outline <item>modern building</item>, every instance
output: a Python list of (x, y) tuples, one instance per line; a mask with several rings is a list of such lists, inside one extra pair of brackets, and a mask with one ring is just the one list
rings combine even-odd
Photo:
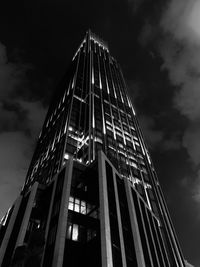
[(56, 91), (45, 120), (27, 175), (21, 194), (3, 219), (0, 230), (0, 266), (5, 267), (11, 266), (74, 267), (84, 266), (107, 267), (180, 267), (185, 266), (183, 257), (178, 242), (166, 205), (159, 182), (132, 105), (120, 67), (116, 60), (110, 55), (107, 44), (89, 30), (73, 58), (70, 66), (65, 76)]

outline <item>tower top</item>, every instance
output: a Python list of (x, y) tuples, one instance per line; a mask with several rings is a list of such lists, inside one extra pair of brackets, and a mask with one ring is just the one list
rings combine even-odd
[(86, 38), (88, 38), (88, 40), (94, 40), (94, 42), (96, 42), (101, 46), (107, 50), (109, 51), (107, 42), (106, 42), (94, 33), (89, 29), (88, 30), (86, 33)]

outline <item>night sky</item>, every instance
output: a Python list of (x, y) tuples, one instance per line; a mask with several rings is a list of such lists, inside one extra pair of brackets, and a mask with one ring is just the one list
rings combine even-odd
[(72, 57), (89, 28), (107, 42), (111, 53), (121, 65), (129, 90), (157, 172), (185, 259), (189, 262), (188, 266), (200, 267), (200, 255), (199, 251), (200, 237), (200, 65), (200, 0), (106, 0), (102, 1), (92, 0), (37, 0), (15, 1), (8, 0), (1, 3), (0, 16), (0, 216), (1, 218), (20, 192), (35, 145), (41, 127), (53, 92), (65, 73)]

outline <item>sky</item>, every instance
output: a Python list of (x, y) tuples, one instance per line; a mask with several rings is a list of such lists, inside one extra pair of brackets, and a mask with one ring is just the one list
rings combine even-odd
[(86, 1), (78, 0), (38, 0), (16, 1), (8, 0), (1, 4), (0, 17), (0, 218), (18, 195), (23, 184), (36, 142), (52, 95), (66, 71), (72, 57), (89, 28), (107, 42), (111, 53), (121, 65), (138, 118), (151, 154), (182, 250), (188, 266), (200, 267), (200, 255), (199, 251), (200, 237), (200, 184), (200, 31), (200, 0), (194, 0), (90, 0)]

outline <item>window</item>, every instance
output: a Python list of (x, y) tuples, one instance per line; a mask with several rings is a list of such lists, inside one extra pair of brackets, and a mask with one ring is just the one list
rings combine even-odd
[(86, 202), (85, 201), (81, 201), (81, 212), (82, 214), (86, 214)]
[(95, 229), (88, 229), (84, 226), (83, 225), (73, 224), (72, 222), (68, 222), (66, 234), (66, 238), (70, 240), (72, 240), (78, 242), (85, 242), (89, 241), (97, 236), (95, 235), (97, 234)]
[(76, 212), (80, 212), (80, 207), (79, 209), (80, 205), (80, 200), (79, 199), (75, 199), (75, 203), (74, 210)]
[(78, 230), (78, 226), (79, 225), (75, 224), (73, 226), (72, 236), (72, 240), (74, 241), (78, 241), (79, 231)]
[[(86, 203), (86, 201), (78, 199), (78, 198), (71, 197), (70, 196), (69, 201), (68, 209), (85, 215), (90, 213), (95, 207), (95, 206), (89, 203)], [(93, 216), (89, 215), (92, 217), (94, 217), (94, 214)], [(97, 217), (96, 215), (95, 219)], [(96, 209), (95, 210), (97, 213)]]
[(69, 210), (73, 210), (74, 205), (73, 201), (74, 199), (75, 198), (71, 197), (69, 199), (69, 204), (68, 208)]
[(67, 239), (71, 239), (72, 227), (72, 223), (69, 223), (67, 229), (67, 236), (66, 234)]
[(91, 240), (92, 239), (96, 236), (96, 231), (91, 229), (88, 229), (87, 234), (87, 241)]

